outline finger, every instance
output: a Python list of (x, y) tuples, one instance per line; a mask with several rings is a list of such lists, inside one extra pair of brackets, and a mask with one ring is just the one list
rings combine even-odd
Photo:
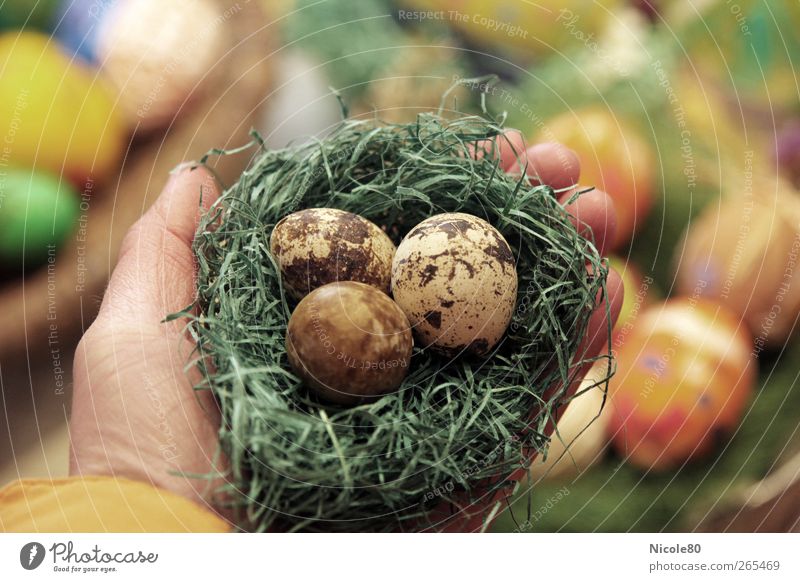
[(504, 171), (508, 171), (514, 164), (518, 163), (520, 159), (524, 160), (526, 150), (524, 137), (520, 131), (515, 129), (509, 129), (492, 139), (480, 140), (473, 146), (472, 144), (468, 145), (468, 149), (475, 159), (481, 159), (488, 154), (492, 160), (500, 159), (500, 166)]
[(503, 135), (496, 138), (497, 140), (502, 169), (507, 171), (521, 160), (525, 158), (526, 152), (526, 146), (524, 137), (520, 131), (512, 129), (504, 132)]
[[(598, 297), (599, 304), (590, 317), (587, 327), (587, 331), (576, 353), (577, 361), (570, 375), (574, 380), (567, 389), (565, 399), (571, 398), (594, 363), (592, 359), (599, 355), (606, 346), (608, 341), (609, 321), (612, 328), (619, 316), (624, 297), (624, 288), (621, 277), (615, 269), (611, 268), (607, 276), (605, 297)], [(562, 389), (563, 385), (555, 385), (542, 397), (546, 400), (552, 399), (558, 391)], [(552, 431), (556, 422), (567, 406), (562, 406), (554, 413), (552, 426), (548, 426), (548, 432)]]
[(509, 174), (517, 176), (521, 175), (524, 162), (527, 162), (526, 173), (532, 186), (545, 184), (557, 191), (563, 191), (577, 185), (580, 175), (580, 161), (577, 154), (572, 150), (561, 144), (554, 142), (535, 144), (527, 149), (525, 157), (523, 164), (516, 162), (507, 170)]
[(117, 265), (114, 270), (101, 309), (101, 315), (112, 313), (117, 317), (148, 318), (160, 321), (168, 314), (184, 308), (192, 302), (195, 294), (195, 263), (192, 244), (200, 217), (219, 196), (220, 190), (215, 178), (210, 171), (202, 167), (193, 168), (184, 166), (177, 169), (171, 176), (161, 195), (139, 221), (131, 228), (123, 241)]
[[(618, 318), (621, 310), (624, 297), (624, 287), (621, 276), (615, 269), (610, 268), (606, 283), (606, 295), (601, 303), (595, 310), (590, 318), (585, 339), (578, 352), (580, 354), (585, 350), (585, 358), (594, 358), (605, 348), (609, 339), (608, 335), (609, 323), (612, 329)], [(591, 362), (583, 365), (582, 372), (577, 375), (582, 379), (592, 364)]]
[(613, 200), (602, 190), (595, 189), (581, 195), (572, 203), (568, 202), (577, 189), (572, 189), (560, 195), (559, 200), (565, 207), (572, 218), (573, 223), (581, 235), (594, 241), (596, 247), (601, 256), (605, 256), (606, 252), (610, 250), (615, 239), (617, 228), (617, 217)]

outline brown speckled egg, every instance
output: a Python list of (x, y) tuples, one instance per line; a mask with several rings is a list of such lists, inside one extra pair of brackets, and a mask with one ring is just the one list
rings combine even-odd
[(370, 400), (397, 389), (407, 374), (413, 345), (412, 335), (408, 321), (400, 307), (385, 294), (366, 284), (355, 282), (339, 282), (325, 285), (313, 291), (298, 304), (289, 321), (286, 339), (286, 347), (290, 365), (307, 386), (325, 400), (348, 405)]
[(453, 356), (463, 352), (481, 356), (486, 355), (499, 341), (510, 323), (516, 300), (518, 282), (513, 253), (503, 236), (485, 220), (464, 213), (448, 213), (429, 218), (412, 229), (397, 248), (392, 269), (392, 296), (406, 314), (420, 343), (448, 356)]
[(337, 281), (356, 281), (370, 285), (388, 294), (391, 277), (391, 266), (396, 247), (389, 238), (378, 226), (358, 215), (336, 209), (314, 208), (300, 211), (284, 217), (274, 228), (270, 241), (270, 249), (280, 266), (284, 287), (292, 297), (299, 300), (318, 287)]

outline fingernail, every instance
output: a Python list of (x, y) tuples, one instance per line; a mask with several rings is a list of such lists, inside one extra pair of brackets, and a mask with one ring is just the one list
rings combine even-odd
[(170, 171), (170, 175), (173, 176), (180, 174), (187, 170), (192, 170), (198, 166), (197, 162), (193, 161), (187, 161), (179, 164), (174, 168)]
[(172, 187), (177, 180), (179, 178), (184, 174), (192, 170), (197, 167), (196, 162), (189, 161), (187, 162), (183, 162), (174, 167), (169, 173), (169, 177), (165, 187), (168, 188)]

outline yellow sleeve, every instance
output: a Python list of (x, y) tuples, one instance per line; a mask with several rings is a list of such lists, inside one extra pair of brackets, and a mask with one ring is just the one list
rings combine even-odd
[(7, 532), (210, 532), (216, 533), (230, 531), (230, 525), (211, 511), (187, 499), (144, 483), (113, 477), (77, 477), (49, 480), (24, 480), (13, 482), (0, 490), (0, 531)]

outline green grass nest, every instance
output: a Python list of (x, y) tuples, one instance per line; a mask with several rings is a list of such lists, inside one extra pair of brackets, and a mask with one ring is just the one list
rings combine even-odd
[[(548, 186), (532, 187), (503, 173), (493, 155), (474, 156), (476, 142), (502, 134), (502, 122), (483, 116), (444, 117), (430, 113), (409, 124), (390, 125), (374, 120), (345, 120), (328, 136), (305, 145), (268, 151), (255, 133), (256, 156), (236, 184), (227, 189), (200, 223), (195, 243), (198, 266), (198, 303), (184, 313), (198, 348), (194, 361), (206, 378), (196, 389), (213, 391), (223, 412), (219, 443), (231, 466), (220, 498), (234, 508), (242, 529), (293, 531), (397, 531), (436, 528), (430, 509), (443, 502), (454, 511), (488, 493), (511, 488), (510, 473), (528, 465), (534, 452), (544, 453), (549, 442), (544, 430), (554, 411), (567, 401), (564, 387), (543, 399), (547, 386), (568, 386), (575, 378), (570, 362), (586, 355), (577, 353), (597, 297), (604, 293), (607, 270), (593, 243), (579, 236)], [(276, 262), (268, 250), (272, 228), (285, 215), (308, 207), (332, 207), (354, 212), (384, 227), (397, 244), (416, 223), (441, 212), (465, 212), (485, 218), (503, 234), (518, 258), (519, 294), (512, 324), (502, 342), (488, 358), (448, 360), (414, 348), (409, 374), (400, 390), (371, 403), (345, 409), (321, 404), (310, 395), (289, 367), (283, 341), (293, 305), (284, 294)], [(487, 521), (497, 504), (483, 514)]]

